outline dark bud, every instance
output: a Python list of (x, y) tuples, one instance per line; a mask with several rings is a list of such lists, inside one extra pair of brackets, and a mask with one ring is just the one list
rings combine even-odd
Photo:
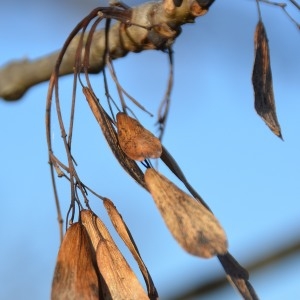
[(180, 7), (183, 1), (184, 0), (173, 0), (173, 2), (176, 7)]

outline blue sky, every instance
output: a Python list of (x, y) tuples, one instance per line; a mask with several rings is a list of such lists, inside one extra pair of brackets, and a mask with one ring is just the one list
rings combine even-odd
[[(299, 237), (300, 190), (299, 185), (300, 155), (299, 122), (300, 43), (299, 32), (279, 8), (263, 6), (262, 12), (270, 44), (274, 88), (278, 117), (283, 134), (284, 142), (273, 135), (254, 111), (251, 78), (254, 52), (253, 38), (257, 17), (254, 1), (216, 1), (209, 13), (192, 24), (184, 26), (182, 34), (175, 43), (175, 84), (172, 94), (172, 104), (163, 143), (176, 159), (190, 182), (205, 200), (217, 216), (227, 233), (230, 251), (242, 265), (247, 265), (257, 258), (281, 248)], [(2, 213), (0, 220), (0, 299), (48, 299), (59, 241), (58, 227), (49, 171), (44, 121), (47, 83), (43, 83), (28, 91), (22, 100), (12, 103), (0, 102), (0, 121), (2, 146), (0, 152), (1, 174), (0, 172)], [(224, 275), (217, 259), (205, 260), (190, 256), (180, 248), (166, 229), (151, 197), (133, 182), (115, 161), (83, 99), (78, 105), (77, 121), (75, 128), (74, 147), (81, 177), (87, 184), (101, 194), (113, 200), (129, 227), (163, 300), (199, 282), (204, 282), (216, 274)], [(33, 59), (59, 49), (67, 36), (77, 22), (93, 8), (99, 5), (97, 1), (55, 1), (43, 3), (34, 0), (16, 4), (13, 0), (4, 4), (0, 10), (1, 65), (13, 59), (28, 58)], [(159, 52), (151, 51), (138, 54), (130, 54), (114, 63), (122, 85), (149, 110), (155, 114), (164, 93), (168, 71), (167, 56)], [(251, 275), (250, 280), (261, 299), (296, 299), (300, 297), (299, 290), (300, 263), (299, 254)], [(67, 181), (59, 181), (62, 209), (65, 216), (70, 201)], [(72, 78), (62, 79), (61, 90), (67, 108)], [(91, 198), (91, 207), (107, 222), (102, 205), (97, 199)], [(222, 293), (222, 299), (241, 299), (229, 285)], [(155, 133), (154, 120), (139, 111), (138, 117)], [(53, 128), (53, 145), (59, 149), (61, 142), (58, 127)], [(103, 97), (103, 91), (99, 87), (99, 98)], [(101, 83), (101, 75), (94, 79)], [(217, 299), (218, 294), (209, 299)], [(169, 173), (161, 167), (162, 172)]]

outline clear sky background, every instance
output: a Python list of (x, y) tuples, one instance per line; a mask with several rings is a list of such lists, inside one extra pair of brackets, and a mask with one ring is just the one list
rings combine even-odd
[[(299, 31), (278, 8), (262, 5), (262, 12), (270, 44), (275, 96), (284, 142), (271, 133), (254, 111), (251, 78), (254, 55), (253, 38), (257, 17), (255, 2), (249, 0), (216, 1), (207, 15), (197, 19), (196, 24), (184, 25), (182, 34), (175, 43), (175, 82), (170, 113), (163, 143), (176, 159), (190, 182), (210, 206), (227, 232), (231, 252), (242, 265), (247, 265), (299, 239), (300, 213), (300, 133), (300, 92), (300, 44)], [(54, 267), (59, 244), (59, 235), (48, 163), (44, 121), (47, 83), (43, 83), (28, 91), (21, 101), (13, 103), (0, 102), (0, 165), (1, 203), (0, 236), (0, 299), (40, 300), (49, 298)], [(143, 190), (118, 166), (84, 100), (79, 103), (74, 142), (80, 175), (84, 182), (101, 194), (113, 200), (129, 227), (152, 276), (162, 300), (170, 298), (192, 286), (200, 285), (216, 275), (225, 276), (217, 259), (206, 260), (193, 257), (183, 251), (167, 230), (150, 196)], [(74, 26), (93, 8), (100, 5), (96, 0), (83, 1), (73, 0), (43, 2), (34, 0), (21, 2), (1, 0), (0, 20), (1, 66), (13, 59), (28, 58), (33, 59), (59, 49)], [(156, 112), (165, 90), (168, 71), (167, 55), (156, 51), (149, 51), (138, 54), (131, 54), (115, 63), (120, 82), (137, 99), (152, 112)], [(299, 299), (300, 253), (251, 275), (250, 280), (261, 299)], [(65, 217), (69, 202), (68, 182), (60, 180), (59, 185), (63, 213)], [(207, 299), (241, 299), (228, 284), (227, 288)], [(72, 77), (65, 77), (61, 84), (62, 97), (69, 103)], [(90, 203), (95, 212), (107, 220), (100, 201), (92, 198)], [(140, 119), (153, 131), (155, 120), (139, 112)], [(60, 132), (56, 126), (53, 135), (54, 146), (60, 146)], [(292, 10), (293, 15), (299, 20), (299, 12)]]

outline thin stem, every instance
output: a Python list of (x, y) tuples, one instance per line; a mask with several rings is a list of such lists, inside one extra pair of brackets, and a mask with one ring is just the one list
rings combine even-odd
[(163, 99), (160, 105), (158, 112), (158, 117), (157, 124), (159, 124), (159, 129), (160, 131), (159, 138), (161, 141), (165, 130), (167, 117), (168, 116), (171, 100), (171, 94), (173, 86), (174, 76), (174, 62), (173, 51), (171, 47), (168, 48), (169, 68), (169, 76), (167, 88)]
[[(276, 6), (281, 8), (290, 20), (295, 24), (298, 29), (300, 29), (300, 25), (289, 13), (286, 9), (287, 5), (286, 3), (281, 2), (277, 2), (266, 0), (256, 0), (256, 2), (262, 2), (267, 4)], [(294, 0), (290, 0), (292, 4), (296, 6), (299, 10), (300, 8), (299, 4), (295, 1)]]
[(290, 0), (291, 3), (299, 10), (300, 10), (300, 5), (294, 0)]

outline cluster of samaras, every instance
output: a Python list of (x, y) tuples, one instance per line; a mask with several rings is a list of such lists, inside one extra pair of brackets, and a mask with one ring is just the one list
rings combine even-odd
[[(116, 230), (132, 254), (139, 266), (145, 280), (148, 292), (147, 294), (115, 243), (103, 222), (91, 210), (81, 210), (78, 222), (72, 224), (67, 231), (60, 249), (57, 260), (52, 289), (52, 299), (157, 299), (158, 295), (149, 273), (139, 253), (128, 228), (113, 203), (108, 199), (104, 199), (103, 203)], [(224, 231), (214, 215), (201, 203), (181, 190), (173, 183), (148, 164), (144, 176), (147, 189), (151, 194), (167, 226), (174, 237), (185, 250), (194, 255), (207, 258), (227, 253), (227, 239)], [(159, 158), (163, 152), (160, 140), (133, 118), (124, 113), (117, 113), (116, 118), (116, 123), (118, 142), (121, 149), (131, 160), (143, 161), (150, 158)]]
[[(96, 8), (77, 25), (71, 33), (58, 56), (54, 71), (50, 79), (47, 101), (46, 123), (49, 158), (55, 190), (54, 168), (59, 177), (65, 177), (69, 180), (71, 189), (71, 204), (68, 212), (72, 212), (71, 224), (66, 233), (59, 251), (52, 289), (52, 299), (157, 299), (158, 295), (149, 273), (142, 260), (128, 228), (112, 202), (94, 192), (92, 193), (101, 199), (116, 230), (137, 262), (147, 285), (146, 293), (110, 235), (108, 230), (98, 216), (90, 209), (87, 191), (92, 191), (80, 179), (75, 166), (74, 156), (71, 152), (76, 94), (75, 82), (79, 81), (88, 104), (111, 150), (123, 169), (141, 186), (149, 191), (168, 228), (175, 239), (188, 253), (201, 257), (208, 258), (216, 255), (223, 267), (229, 280), (238, 290), (244, 299), (259, 299), (249, 281), (249, 274), (228, 252), (227, 240), (224, 230), (201, 197), (190, 185), (174, 159), (162, 145), (159, 139), (146, 129), (134, 118), (128, 116), (126, 112), (132, 111), (124, 102), (124, 95), (141, 109), (146, 110), (120, 86), (112, 64), (113, 59), (124, 56), (129, 52), (138, 52), (149, 49), (165, 50), (169, 55), (170, 73), (166, 95), (159, 109), (158, 120), (162, 135), (170, 101), (170, 95), (173, 83), (173, 67), (172, 44), (180, 33), (182, 24), (193, 22), (195, 18), (206, 13), (214, 0), (164, 0), (146, 3), (138, 7), (132, 8), (118, 1), (107, 8)], [(255, 98), (255, 109), (268, 126), (277, 136), (282, 137), (276, 113), (267, 35), (258, 8), (259, 18), (255, 33), (255, 59), (252, 76)], [(58, 80), (63, 64), (72, 56), (76, 57), (70, 73), (74, 73), (74, 82), (68, 134), (66, 131), (60, 107)], [(119, 93), (121, 109), (113, 100), (109, 94), (106, 79), (104, 79), (105, 91), (110, 109), (110, 115), (105, 111), (93, 90), (88, 73), (103, 71), (106, 65), (109, 70)], [(51, 108), (54, 95), (57, 115), (68, 160), (68, 165), (60, 161), (53, 153), (51, 139)], [(150, 159), (160, 159), (168, 168), (185, 186), (192, 196), (183, 191), (163, 175), (153, 168)], [(89, 210), (83, 209), (77, 192), (80, 192)], [(73, 223), (77, 203), (80, 211), (78, 222)], [(100, 22), (105, 22), (105, 28), (96, 33), (96, 28)], [(141, 169), (136, 161), (140, 161), (146, 170)], [(83, 72), (86, 80), (86, 87), (81, 76)], [(115, 115), (112, 105), (120, 112)], [(117, 21), (111, 26), (111, 20)]]
[[(168, 179), (153, 168), (148, 167), (144, 175), (146, 185), (153, 198), (169, 229), (175, 238), (188, 253), (207, 258), (219, 254), (225, 254), (227, 251), (227, 243), (225, 233), (217, 220), (211, 212), (199, 202), (184, 192)], [(162, 153), (162, 146), (160, 140), (144, 127), (136, 120), (123, 113), (117, 113), (117, 120), (118, 140), (121, 148), (128, 157), (134, 160), (142, 161), (148, 158), (159, 158)]]

